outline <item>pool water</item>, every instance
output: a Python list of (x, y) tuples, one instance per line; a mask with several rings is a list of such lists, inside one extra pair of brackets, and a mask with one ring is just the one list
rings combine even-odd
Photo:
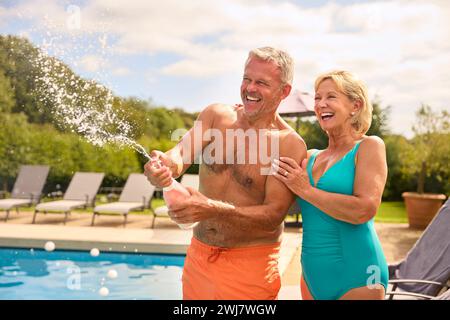
[(181, 278), (185, 255), (150, 254), (101, 252), (97, 257), (91, 256), (89, 251), (67, 251), (57, 250), (50, 252), (44, 250), (32, 249), (0, 248), (0, 299), (55, 299), (59, 300), (74, 299), (100, 299), (124, 299), (128, 300), (137, 299), (182, 299)]

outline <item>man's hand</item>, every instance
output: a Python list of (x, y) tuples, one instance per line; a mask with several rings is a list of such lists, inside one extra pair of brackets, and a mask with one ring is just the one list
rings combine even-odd
[(165, 153), (158, 150), (154, 150), (150, 152), (150, 157), (155, 160), (159, 162), (162, 166), (167, 166), (165, 167), (171, 168), (175, 165), (174, 161)]
[(170, 168), (173, 162), (166, 154), (160, 151), (155, 150), (150, 153), (152, 159), (144, 165), (144, 173), (147, 178), (151, 184), (157, 187), (162, 188), (166, 187), (170, 185), (172, 180), (172, 172)]
[(186, 188), (192, 196), (185, 201), (181, 201), (173, 205), (169, 209), (169, 215), (176, 223), (183, 224), (192, 223), (208, 219), (214, 217), (217, 213), (214, 209), (213, 201), (205, 196), (201, 193), (194, 189), (186, 186)]

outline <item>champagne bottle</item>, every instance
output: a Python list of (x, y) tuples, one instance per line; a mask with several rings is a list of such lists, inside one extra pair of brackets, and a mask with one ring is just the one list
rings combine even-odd
[[(163, 197), (167, 206), (169, 210), (172, 205), (180, 201), (185, 200), (190, 197), (190, 193), (182, 184), (175, 180), (176, 179), (171, 178), (171, 184), (168, 186), (163, 188)], [(189, 223), (183, 224), (177, 223), (181, 229), (190, 229), (195, 227), (199, 223), (197, 222), (193, 223)], [(162, 164), (160, 160), (152, 158), (152, 164), (157, 168), (161, 168)]]
[[(183, 185), (172, 178), (172, 183), (167, 187), (163, 187), (163, 196), (167, 206), (168, 206), (169, 210), (172, 205), (180, 201), (185, 200), (190, 197), (190, 193)], [(197, 222), (194, 223), (178, 224), (181, 229), (190, 229), (196, 226), (199, 223)]]

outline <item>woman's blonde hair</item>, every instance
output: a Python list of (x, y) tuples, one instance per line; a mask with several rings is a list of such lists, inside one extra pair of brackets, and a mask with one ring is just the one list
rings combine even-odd
[(322, 74), (315, 80), (315, 91), (317, 91), (319, 86), (324, 80), (331, 79), (342, 93), (346, 95), (352, 102), (357, 101), (361, 101), (361, 108), (351, 117), (351, 123), (356, 132), (360, 134), (364, 134), (369, 130), (372, 120), (372, 113), (373, 107), (369, 100), (366, 86), (357, 76), (347, 71), (339, 70)]

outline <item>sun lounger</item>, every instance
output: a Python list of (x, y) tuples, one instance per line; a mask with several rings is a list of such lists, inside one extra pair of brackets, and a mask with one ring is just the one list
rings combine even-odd
[(302, 221), (299, 221), (299, 217), (301, 213), (300, 207), (297, 202), (297, 201), (293, 200), (295, 201), (293, 202), (288, 210), (287, 215), (290, 216), (294, 216), (295, 214), (296, 220), (294, 221), (284, 222), (285, 227), (290, 227), (301, 228), (302, 226)]
[(127, 222), (127, 216), (130, 211), (142, 210), (148, 207), (155, 191), (155, 187), (149, 183), (145, 175), (142, 174), (132, 173), (128, 178), (118, 202), (100, 205), (95, 207), (91, 225), (94, 225), (94, 223), (96, 216), (104, 213), (124, 215), (124, 228)]
[(5, 223), (9, 217), (10, 210), (15, 208), (18, 214), (19, 207), (28, 206), (39, 202), (41, 198), (43, 189), (49, 172), (49, 166), (43, 165), (23, 165), (20, 169), (11, 194), (11, 198), (0, 200), (0, 210), (6, 211)]
[(389, 283), (392, 289), (387, 291), (387, 296), (390, 300), (397, 296), (403, 297), (422, 298), (433, 297), (437, 296), (449, 288), (450, 272), (450, 200), (447, 200), (413, 247), (408, 253), (405, 259), (397, 264), (389, 266), (390, 279)]
[(33, 225), (36, 221), (36, 217), (39, 212), (49, 213), (50, 212), (65, 212), (64, 225), (66, 222), (68, 216), (73, 209), (80, 208), (85, 208), (94, 204), (96, 195), (98, 191), (104, 176), (104, 173), (81, 172), (77, 172), (73, 177), (62, 200), (41, 203), (36, 206), (32, 221)]

